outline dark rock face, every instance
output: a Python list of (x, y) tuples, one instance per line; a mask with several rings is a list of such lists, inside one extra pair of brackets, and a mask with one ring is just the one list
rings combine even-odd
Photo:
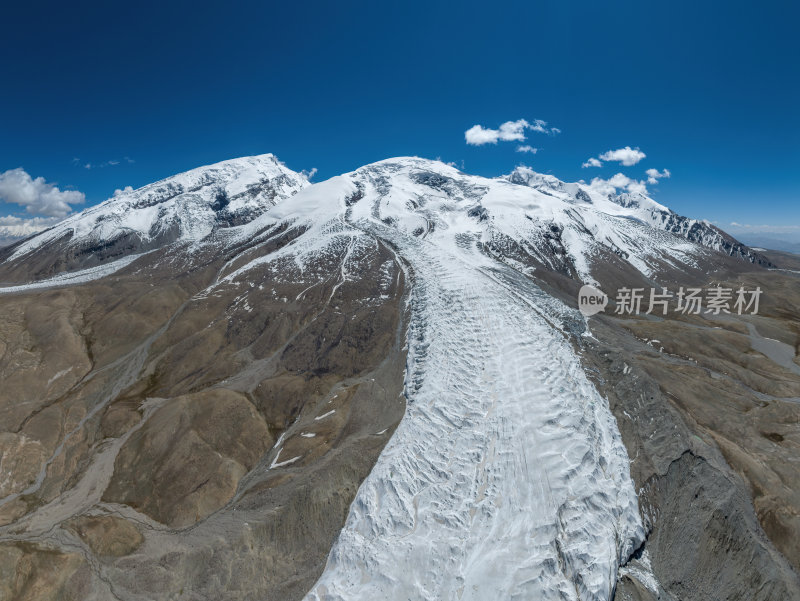
[(769, 268), (774, 266), (770, 260), (736, 240), (715, 226), (692, 220), (674, 213), (661, 211), (659, 214), (661, 225), (663, 229), (702, 245), (714, 248), (731, 257), (747, 261), (754, 264)]
[(653, 549), (654, 571), (660, 576), (663, 586), (678, 599), (795, 599), (800, 592), (797, 578), (761, 532), (746, 492), (742, 487), (733, 487), (722, 471), (713, 467), (707, 460), (687, 452), (671, 464), (666, 473), (647, 484), (647, 498), (662, 511), (658, 521), (672, 526), (654, 528), (647, 545)]

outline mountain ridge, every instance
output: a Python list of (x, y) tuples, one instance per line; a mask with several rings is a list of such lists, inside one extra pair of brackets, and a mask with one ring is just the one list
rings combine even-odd
[[(560, 262), (584, 281), (594, 281), (586, 257), (601, 249), (610, 251), (649, 276), (653, 262), (673, 264), (673, 251), (680, 261), (692, 263), (690, 256), (700, 250), (686, 245), (680, 239), (728, 256), (764, 266), (771, 266), (769, 260), (706, 221), (684, 217), (640, 193), (601, 191), (585, 182), (569, 183), (521, 166), (504, 176), (489, 178), (470, 175), (439, 161), (414, 157), (396, 157), (378, 161), (337, 177), (354, 180), (364, 173), (379, 173), (389, 186), (392, 172), (405, 170), (414, 174), (419, 196), (438, 188), (446, 193), (447, 189), (476, 205), (470, 208), (480, 220), (490, 219), (480, 197), (503, 183), (532, 190), (542, 196), (520, 200), (529, 203), (523, 214), (528, 220), (539, 220), (541, 227), (535, 237), (543, 246), (538, 258), (545, 262)], [(306, 188), (325, 184), (311, 183), (305, 175), (286, 168), (272, 153), (223, 161), (171, 176), (135, 190), (128, 190), (72, 216), (49, 229), (0, 250), (0, 264), (25, 263), (45, 249), (59, 257), (54, 264), (39, 267), (34, 277), (50, 277), (60, 272), (93, 265), (102, 260), (150, 250), (174, 243), (198, 244), (224, 228), (237, 229), (271, 213), (274, 206)], [(635, 222), (674, 236), (652, 245)], [(497, 221), (520, 208), (509, 205), (496, 209), (490, 218)], [(569, 254), (571, 266), (558, 257), (559, 253)], [(475, 190), (468, 200), (462, 192), (471, 186)], [(520, 224), (505, 224), (518, 231)], [(660, 255), (650, 262), (647, 254)]]

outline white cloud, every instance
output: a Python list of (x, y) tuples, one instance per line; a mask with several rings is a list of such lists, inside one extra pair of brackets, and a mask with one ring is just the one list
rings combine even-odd
[[(117, 166), (121, 164), (121, 161), (117, 159), (110, 159), (112, 160), (105, 161), (98, 166), (102, 168), (108, 167)], [(132, 163), (135, 161), (133, 161), (127, 157), (125, 157), (125, 161), (128, 163)]]
[(483, 145), (488, 143), (495, 144), (500, 140), (505, 141), (521, 141), (525, 139), (524, 128), (529, 124), (524, 120), (520, 120), (514, 122), (510, 121), (502, 124), (499, 129), (495, 129), (485, 128), (480, 125), (475, 125), (465, 132), (465, 137), (467, 144), (474, 145)]
[(536, 119), (532, 125), (529, 124), (528, 127), (532, 130), (540, 133), (544, 133), (550, 135), (556, 135), (562, 132), (560, 129), (555, 127), (549, 128), (547, 126), (547, 122), (539, 119)]
[(600, 193), (606, 195), (616, 193), (619, 188), (628, 192), (633, 193), (647, 194), (646, 182), (632, 179), (621, 173), (618, 173), (607, 180), (600, 178), (593, 178), (590, 184), (590, 186)]
[(302, 170), (300, 175), (304, 175), (309, 182), (314, 176), (317, 172), (319, 170), (315, 167), (310, 170)]
[(669, 170), (664, 168), (662, 172), (660, 172), (655, 168), (651, 168), (645, 171), (648, 177), (647, 183), (652, 184), (657, 184), (658, 179), (665, 178), (670, 178), (671, 174)]
[(519, 145), (516, 150), (518, 152), (535, 154), (538, 152), (538, 148), (531, 147), (530, 145)]
[(631, 180), (626, 186), (627, 191), (631, 193), (636, 193), (644, 195), (647, 195), (648, 191), (645, 182), (636, 180)]
[(599, 193), (605, 195), (605, 196), (616, 193), (616, 187), (610, 183), (610, 181), (598, 177), (594, 177), (589, 185), (595, 190)]
[(458, 169), (463, 170), (464, 168), (464, 160), (462, 159), (460, 163), (453, 161), (445, 161), (441, 156), (437, 156), (435, 160), (443, 163), (448, 166)]
[(485, 128), (477, 124), (465, 131), (465, 139), (467, 144), (479, 146), (486, 144), (497, 144), (498, 141), (523, 141), (526, 139), (525, 130), (529, 129), (533, 131), (550, 135), (555, 135), (561, 132), (558, 128), (547, 128), (547, 122), (538, 119), (531, 123), (524, 119), (520, 119), (516, 121), (508, 121), (500, 125), (498, 129)]
[(465, 139), (468, 145), (481, 145), (489, 143), (496, 144), (500, 133), (496, 130), (486, 129), (479, 125), (475, 125), (466, 131), (465, 132)]
[[(582, 164), (582, 168), (593, 167), (601, 167), (604, 161), (612, 161), (619, 162), (625, 166), (631, 166), (636, 164), (646, 157), (645, 153), (639, 150), (639, 148), (632, 149), (629, 145), (625, 147), (615, 150), (610, 150), (600, 155), (596, 158), (592, 157)], [(663, 170), (668, 175), (660, 175), (656, 177), (669, 177), (669, 171)], [(654, 171), (658, 174), (657, 170), (647, 170), (650, 171)], [(651, 181), (650, 183), (656, 183)]]
[(628, 146), (615, 150), (610, 150), (600, 155), (599, 159), (603, 161), (614, 161), (619, 162), (624, 166), (631, 166), (636, 164), (646, 157), (644, 152), (640, 151), (638, 147), (634, 149)]
[(114, 198), (132, 193), (135, 190), (130, 186), (126, 186), (125, 188), (121, 189), (116, 189), (113, 194)]
[(632, 180), (623, 174), (621, 173), (617, 173), (608, 180), (607, 179), (608, 183), (616, 188), (624, 188), (631, 183)]
[(0, 217), (0, 245), (6, 244), (18, 239), (33, 235), (46, 229), (59, 222), (62, 218), (54, 217), (35, 217), (27, 219), (9, 215)]
[(26, 207), (28, 213), (60, 218), (66, 217), (72, 210), (71, 205), (85, 203), (85, 196), (82, 192), (68, 190), (62, 191), (53, 184), (47, 183), (43, 177), (33, 178), (21, 168), (16, 168), (0, 174), (0, 200)]

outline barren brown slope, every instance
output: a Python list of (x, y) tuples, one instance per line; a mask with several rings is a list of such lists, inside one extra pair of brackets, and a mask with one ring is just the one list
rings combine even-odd
[[(184, 261), (179, 251), (157, 251), (108, 278), (80, 286), (1, 296), (0, 367), (5, 385), (0, 392), (0, 545), (3, 599), (250, 599), (285, 599), (301, 597), (319, 574), (354, 494), (402, 416), (404, 276), (391, 251), (370, 239), (355, 243), (352, 234), (333, 239), (329, 252), (310, 272), (287, 274), (285, 265), (266, 262), (237, 277), (223, 279), (240, 266), (285, 246), (293, 234), (269, 232), (255, 248), (242, 248), (222, 257), (214, 247)], [(344, 277), (343, 263), (347, 254), (360, 268)]]
[[(606, 311), (588, 321), (593, 337), (575, 337), (586, 366), (602, 393), (608, 397), (632, 461), (630, 468), (640, 496), (640, 508), (650, 533), (644, 546), (666, 599), (800, 599), (800, 549), (796, 543), (800, 538), (800, 467), (796, 460), (800, 438), (800, 361), (797, 354), (800, 337), (800, 279), (798, 275), (721, 260), (718, 271), (708, 275), (664, 271), (651, 281), (606, 261), (598, 276), (613, 302)], [(762, 287), (763, 293), (758, 316), (685, 316), (675, 312), (674, 302), (666, 316), (621, 316), (614, 313), (613, 293), (622, 286), (647, 288), (664, 285), (675, 291), (680, 286)], [(653, 598), (634, 576), (638, 560), (632, 563), (633, 574), (623, 570), (616, 597), (627, 600)], [(574, 306), (578, 286), (551, 273), (543, 284)]]

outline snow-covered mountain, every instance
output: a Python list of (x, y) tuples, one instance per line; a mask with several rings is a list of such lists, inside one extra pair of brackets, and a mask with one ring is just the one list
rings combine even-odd
[[(606, 269), (610, 260), (619, 260), (649, 279), (667, 270), (705, 269), (718, 257), (728, 257), (752, 263), (768, 264), (767, 260), (708, 223), (680, 216), (649, 198), (639, 194), (605, 195), (585, 184), (571, 184), (520, 167), (508, 176), (490, 179), (469, 175), (441, 162), (415, 158), (398, 158), (381, 161), (315, 186), (316, 190), (266, 212), (241, 235), (245, 236), (279, 218), (305, 223), (319, 223), (323, 216), (342, 218), (340, 203), (345, 202), (347, 216), (357, 215), (358, 207), (370, 206), (369, 215), (405, 235), (423, 239), (440, 230), (458, 231), (458, 244), (475, 244), (507, 263), (526, 269), (542, 267), (560, 272), (585, 282), (596, 282), (597, 271)], [(347, 186), (349, 191), (335, 194), (323, 191), (334, 185)]]
[[(593, 204), (597, 210), (610, 214), (618, 214), (633, 219), (637, 219), (650, 226), (679, 236), (725, 254), (759, 264), (764, 263), (765, 259), (706, 220), (691, 219), (680, 215), (639, 192), (627, 192), (619, 193), (608, 186), (596, 187), (582, 182), (567, 184), (550, 175), (540, 174), (526, 167), (518, 167), (506, 177), (509, 181), (535, 188), (545, 194), (552, 195), (569, 203), (586, 204)], [(617, 207), (621, 207), (625, 210), (621, 213)]]
[[(136, 560), (111, 558), (96, 586), (112, 581), (119, 599), (153, 598), (166, 591), (199, 590), (198, 598), (285, 598), (264, 592), (291, 589), (310, 601), (519, 599), (611, 601), (623, 565), (651, 599), (664, 592), (642, 547), (659, 507), (641, 507), (616, 415), (577, 353), (588, 323), (559, 293), (582, 282), (647, 280), (767, 261), (707, 223), (682, 217), (643, 195), (617, 194), (520, 168), (494, 180), (467, 174), (440, 162), (410, 157), (387, 159), (313, 185), (269, 154), (206, 166), (115, 197), (5, 251), (0, 257), (1, 299), (28, 298), (32, 318), (20, 317), (21, 329), (53, 314), (63, 335), (76, 337), (69, 350), (87, 365), (78, 375), (57, 348), (20, 390), (39, 386), (55, 398), (63, 380), (66, 407), (84, 417), (70, 434), (81, 431), (81, 459), (69, 462), (85, 475), (49, 470), (65, 445), (53, 443), (6, 497), (33, 538), (74, 547), (72, 535), (58, 530), (90, 509), (102, 518), (131, 519)], [(641, 425), (653, 429), (634, 453), (675, 450), (678, 426), (651, 408)], [(86, 294), (52, 294), (53, 311), (39, 311), (41, 289), (90, 283)], [(23, 425), (41, 398), (14, 397), (6, 412)], [(14, 366), (32, 364), (27, 335), (15, 334)], [(663, 477), (679, 459), (665, 453), (654, 479)], [(66, 505), (43, 495), (61, 486), (72, 496)], [(626, 408), (641, 408), (646, 395), (637, 389)], [(224, 405), (238, 409), (235, 418), (209, 413)], [(402, 398), (405, 410), (387, 418)], [(269, 546), (290, 537), (283, 549)]]
[(14, 262), (35, 253), (47, 253), (61, 258), (53, 272), (91, 265), (108, 258), (137, 253), (175, 243), (190, 243), (204, 239), (217, 230), (247, 223), (281, 200), (290, 196), (309, 184), (307, 176), (287, 169), (272, 153), (258, 156), (229, 160), (185, 172), (148, 185), (136, 190), (126, 189), (100, 204), (73, 215), (42, 233), (13, 246), (13, 252), (7, 254), (7, 261)]
[[(575, 312), (519, 277), (548, 269), (591, 283), (609, 260), (620, 260), (649, 279), (665, 269), (701, 268), (717, 250), (718, 234), (704, 224), (702, 237), (687, 237), (695, 228), (669, 226), (684, 221), (645, 196), (604, 196), (582, 184), (569, 184), (519, 168), (508, 177), (492, 179), (472, 176), (439, 162), (416, 158), (388, 159), (312, 186), (268, 155), (198, 169), (107, 201), (18, 246), (6, 261), (12, 264), (43, 252), (56, 240), (67, 248), (102, 249), (122, 237), (135, 236), (137, 253), (153, 245), (173, 244), (199, 252), (267, 244), (278, 231), (291, 242), (253, 260), (238, 260), (203, 295), (269, 284), (260, 273), (269, 264), (282, 281), (296, 281), (311, 289), (328, 279), (325, 266), (341, 261), (340, 285), (356, 278), (375, 243), (389, 244), (413, 285), (406, 392), (408, 407), (402, 422), (360, 490), (325, 571), (308, 599), (374, 599), (395, 590), (396, 598), (446, 599), (450, 591), (463, 590), (465, 598), (610, 599), (618, 568), (642, 542), (644, 533), (618, 430), (606, 404), (583, 373), (564, 333), (583, 327)], [(83, 270), (89, 278), (107, 274), (94, 267)], [(245, 291), (236, 301), (253, 307)]]
[[(587, 282), (596, 282), (592, 264), (606, 264), (610, 252), (648, 278), (667, 268), (686, 269), (700, 265), (699, 257), (709, 257), (706, 249), (749, 262), (767, 264), (767, 260), (707, 222), (683, 217), (641, 194), (603, 192), (585, 183), (567, 183), (520, 166), (507, 176), (494, 179), (471, 176), (441, 162), (415, 158), (387, 159), (340, 177), (355, 184), (354, 198), (371, 185), (380, 198), (371, 210), (375, 216), (415, 237), (424, 237), (437, 227), (457, 227), (508, 261), (543, 265)], [(55, 259), (32, 275), (39, 277), (96, 265), (104, 260), (139, 253), (173, 243), (197, 245), (210, 240), (220, 229), (233, 228), (225, 240), (241, 242), (284, 210), (271, 208), (311, 185), (305, 175), (288, 170), (273, 154), (230, 160), (186, 172), (136, 190), (126, 190), (103, 203), (72, 216), (52, 228), (17, 245), (0, 257), (8, 264), (36, 261), (35, 256), (50, 255)], [(314, 211), (335, 211), (336, 199), (326, 199)]]

